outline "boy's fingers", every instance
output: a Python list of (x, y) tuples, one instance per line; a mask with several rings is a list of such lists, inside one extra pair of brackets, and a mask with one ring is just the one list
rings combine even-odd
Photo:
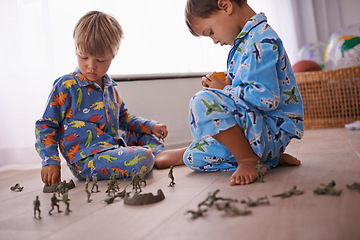
[(55, 175), (53, 178), (52, 184), (60, 182), (59, 175)]

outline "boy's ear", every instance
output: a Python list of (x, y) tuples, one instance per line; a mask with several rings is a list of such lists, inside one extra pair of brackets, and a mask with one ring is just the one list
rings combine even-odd
[(218, 6), (220, 10), (225, 12), (227, 13), (231, 13), (233, 9), (233, 5), (231, 1), (229, 0), (218, 0)]

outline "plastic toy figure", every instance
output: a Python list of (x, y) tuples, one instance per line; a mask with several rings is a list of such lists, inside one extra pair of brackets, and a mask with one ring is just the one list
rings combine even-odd
[(264, 168), (265, 166), (261, 164), (260, 160), (258, 160), (257, 165), (256, 164), (255, 168), (257, 171), (258, 175), (257, 180), (258, 178), (258, 182), (264, 182), (263, 179), (264, 174), (262, 170), (263, 166)]
[(278, 197), (285, 198), (290, 197), (294, 195), (302, 195), (304, 192), (301, 190), (297, 190), (297, 186), (294, 186), (292, 189), (286, 192), (280, 194), (274, 195), (271, 196), (274, 197)]
[(89, 203), (93, 200), (90, 199), (91, 193), (90, 191), (89, 193), (88, 187), (90, 180), (89, 178), (86, 178), (85, 185), (85, 191), (87, 194), (87, 202)]
[(259, 198), (255, 201), (254, 201), (250, 198), (248, 196), (248, 201), (242, 200), (241, 203), (245, 204), (249, 207), (252, 207), (257, 206), (261, 204), (269, 204), (269, 201), (267, 195), (264, 197)]
[(122, 199), (125, 197), (126, 193), (126, 187), (124, 190), (116, 194), (111, 197), (104, 200), (106, 202), (109, 204), (113, 203), (115, 199), (115, 198), (120, 197)]
[(53, 211), (55, 206), (57, 207), (58, 213), (59, 213), (63, 212), (59, 210), (59, 207), (58, 202), (61, 200), (57, 199), (57, 198), (55, 193), (54, 193), (52, 198), (51, 199), (51, 210), (48, 212), (50, 216), (51, 215), (53, 214), (51, 212)]
[(69, 214), (71, 211), (69, 207), (70, 205), (69, 203), (70, 199), (68, 197), (68, 191), (66, 191), (63, 195), (62, 201), (66, 204), (66, 206), (65, 215), (69, 215)]
[(329, 184), (325, 185), (326, 184), (322, 184), (320, 185), (324, 188), (320, 187), (314, 190), (314, 193), (320, 195), (332, 195), (339, 196), (341, 194), (342, 190), (335, 190), (334, 187), (336, 185), (335, 181), (332, 180)]
[(250, 210), (245, 209), (243, 210), (239, 209), (235, 206), (231, 205), (230, 202), (227, 202), (223, 204), (217, 204), (215, 205), (218, 210), (223, 210), (228, 214), (234, 216), (244, 215), (248, 215), (252, 213), (252, 211)]
[(234, 201), (234, 199), (218, 197), (216, 196), (220, 190), (218, 189), (213, 192), (210, 192), (205, 200), (199, 204), (198, 203), (198, 207), (202, 207), (200, 206), (205, 205), (209, 207), (212, 207), (216, 201), (220, 200), (233, 202), (237, 202), (236, 198)]
[(143, 183), (144, 183), (144, 186), (146, 186), (146, 174), (144, 173), (139, 173), (140, 177), (140, 184)]
[(116, 197), (117, 197), (117, 193), (116, 195), (114, 195), (104, 200), (107, 204), (109, 204), (113, 203)]
[[(97, 173), (94, 173), (92, 176), (92, 181), (93, 185), (92, 186), (91, 193), (95, 193), (93, 192), (97, 193), (95, 192), (101, 192), (98, 190), (97, 177)], [(94, 187), (96, 187), (96, 191), (94, 191)]]
[(112, 191), (114, 195), (115, 195), (115, 194), (119, 189), (119, 188), (116, 178), (116, 173), (113, 172), (109, 178), (108, 183), (108, 189), (106, 190), (106, 194), (107, 192), (109, 197), (111, 192)]
[(189, 210), (184, 214), (188, 214), (188, 213), (192, 214), (192, 219), (196, 219), (196, 218), (204, 216), (204, 213), (207, 212), (207, 209), (202, 209), (199, 207), (197, 211)]
[(132, 182), (133, 188), (137, 194), (139, 188), (140, 191), (138, 192), (142, 192), (140, 182), (141, 178), (139, 173), (137, 173), (135, 169), (132, 169), (132, 173), (131, 174), (132, 178)]
[(40, 201), (38, 196), (36, 196), (36, 198), (33, 203), (34, 207), (34, 218), (37, 219), (36, 214), (37, 211), (38, 213), (38, 219), (41, 219), (41, 214), (40, 205)]
[(68, 188), (65, 180), (62, 181), (64, 182), (60, 182), (56, 189), (57, 189), (57, 191), (60, 197), (60, 194), (63, 195), (68, 191)]
[[(161, 139), (164, 143), (164, 137), (160, 137), (158, 138), (160, 143)], [(159, 133), (163, 136), (164, 136), (164, 132), (160, 130)]]
[(142, 205), (155, 203), (163, 200), (164, 198), (165, 200), (165, 196), (163, 193), (161, 189), (158, 189), (156, 196), (151, 193), (142, 193), (144, 194), (139, 193), (135, 194), (131, 197), (130, 198), (130, 193), (126, 193), (124, 199), (124, 204), (131, 205)]
[(351, 185), (346, 184), (348, 185), (346, 185), (348, 189), (355, 189), (359, 191), (360, 193), (360, 183), (355, 182)]
[(22, 191), (24, 187), (21, 187), (17, 182), (15, 185), (10, 187), (10, 190), (20, 192)]
[(171, 180), (171, 181), (168, 186), (171, 187), (173, 187), (175, 185), (173, 173), (173, 166), (170, 166), (170, 170), (169, 171), (168, 176)]

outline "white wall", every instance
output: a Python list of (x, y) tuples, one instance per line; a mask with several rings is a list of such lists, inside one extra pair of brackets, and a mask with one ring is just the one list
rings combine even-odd
[(188, 121), (189, 103), (192, 96), (197, 92), (202, 89), (200, 82), (201, 78), (191, 78), (189, 79), (176, 79), (145, 81), (140, 81), (118, 82), (118, 87), (119, 93), (122, 97), (129, 112), (134, 115), (158, 121), (167, 125), (169, 134), (164, 143), (166, 147), (171, 148), (183, 147), (189, 144), (192, 138), (189, 128)]
[(358, 23), (360, 23), (360, 0), (339, 0), (340, 9), (341, 15), (342, 26), (349, 26)]

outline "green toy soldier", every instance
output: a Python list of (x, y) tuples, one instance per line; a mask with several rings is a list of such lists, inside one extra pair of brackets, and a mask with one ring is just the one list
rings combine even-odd
[(248, 201), (242, 200), (241, 203), (245, 204), (250, 207), (259, 206), (257, 205), (264, 204), (269, 204), (269, 201), (267, 195), (264, 197), (259, 198), (255, 201), (252, 200), (252, 199), (248, 197)]
[(89, 178), (86, 178), (85, 187), (85, 191), (87, 194), (87, 201), (89, 204), (92, 200), (90, 198), (91, 194), (88, 189), (88, 187), (90, 180)]
[(66, 191), (63, 195), (62, 201), (66, 204), (66, 206), (65, 215), (69, 215), (69, 214), (71, 211), (69, 207), (70, 205), (69, 203), (70, 199), (68, 197), (68, 191)]
[(54, 209), (55, 205), (57, 207), (58, 213), (59, 213), (63, 212), (59, 210), (59, 207), (58, 202), (61, 200), (58, 200), (55, 193), (54, 193), (52, 198), (51, 199), (51, 210), (48, 212), (50, 216), (51, 215), (53, 214), (51, 213)]
[(109, 197), (111, 192), (112, 190), (114, 195), (119, 189), (118, 182), (117, 184), (116, 178), (116, 174), (113, 172), (109, 178), (108, 183), (108, 189), (106, 190), (106, 194), (107, 192)]
[(144, 182), (144, 186), (146, 186), (146, 173), (139, 173), (140, 179), (140, 186), (142, 182), (143, 184)]
[(104, 201), (109, 204), (113, 203), (115, 199), (115, 198), (120, 197), (122, 199), (125, 197), (126, 193), (126, 187), (124, 190), (116, 194), (115, 194), (109, 198), (105, 199)]
[(189, 210), (184, 214), (188, 214), (188, 213), (192, 214), (192, 219), (196, 219), (196, 218), (204, 216), (204, 213), (207, 212), (207, 209), (202, 209), (199, 207), (197, 211)]
[(264, 168), (265, 166), (261, 164), (260, 160), (258, 160), (257, 165), (256, 164), (255, 168), (257, 171), (258, 175), (257, 180), (258, 178), (258, 182), (264, 182), (263, 179), (264, 174), (262, 170), (263, 166)]
[(34, 218), (37, 219), (36, 214), (37, 211), (38, 213), (38, 219), (42, 219), (41, 218), (40, 214), (41, 215), (40, 205), (40, 201), (38, 196), (36, 196), (36, 198), (33, 203), (34, 207)]
[(320, 195), (326, 194), (327, 195), (332, 195), (339, 196), (341, 194), (342, 190), (337, 191), (337, 190), (334, 189), (335, 185), (336, 185), (335, 181), (332, 180), (328, 185), (322, 184), (320, 185), (324, 187), (322, 188), (320, 187), (314, 190), (314, 193)]
[(243, 210), (239, 209), (236, 207), (230, 204), (230, 202), (226, 202), (225, 204), (216, 204), (216, 208), (219, 210), (223, 210), (228, 214), (233, 215), (231, 216), (247, 215), (252, 213), (252, 211), (250, 210), (245, 209)]
[(57, 193), (58, 191), (58, 193), (59, 198), (61, 193), (61, 195), (65, 195), (63, 194), (68, 191), (67, 184), (66, 185), (66, 180), (63, 180), (63, 182), (59, 182), (58, 186), (56, 188)]
[(360, 183), (354, 182), (353, 184), (349, 185), (348, 184), (346, 185), (348, 189), (355, 189), (359, 191), (360, 193)]
[(295, 185), (292, 189), (286, 192), (280, 194), (274, 195), (271, 196), (275, 197), (279, 197), (284, 198), (290, 197), (294, 195), (300, 195), (304, 193), (303, 191), (299, 190), (298, 191), (296, 186)]
[(10, 190), (15, 191), (21, 192), (22, 191), (24, 187), (22, 187), (18, 184), (20, 183), (16, 183), (14, 186), (10, 187)]
[(139, 173), (137, 173), (135, 169), (132, 169), (132, 173), (131, 174), (132, 178), (132, 182), (133, 188), (137, 194), (139, 188), (140, 191), (138, 192), (142, 192), (141, 187), (140, 180), (141, 182), (141, 177)]
[(213, 192), (210, 192), (205, 200), (199, 204), (198, 203), (198, 207), (202, 207), (200, 206), (205, 205), (209, 207), (212, 207), (216, 201), (220, 200), (233, 202), (237, 202), (238, 201), (233, 199), (227, 198), (218, 197), (216, 196), (220, 190), (218, 189)]
[(170, 170), (169, 171), (168, 176), (171, 180), (171, 181), (168, 186), (171, 187), (173, 187), (175, 185), (173, 173), (173, 166), (170, 166)]
[[(97, 173), (94, 173), (92, 176), (92, 184), (93, 182), (91, 193), (97, 192), (101, 192), (98, 190), (97, 177)], [(96, 189), (96, 191), (94, 191), (94, 186)]]

